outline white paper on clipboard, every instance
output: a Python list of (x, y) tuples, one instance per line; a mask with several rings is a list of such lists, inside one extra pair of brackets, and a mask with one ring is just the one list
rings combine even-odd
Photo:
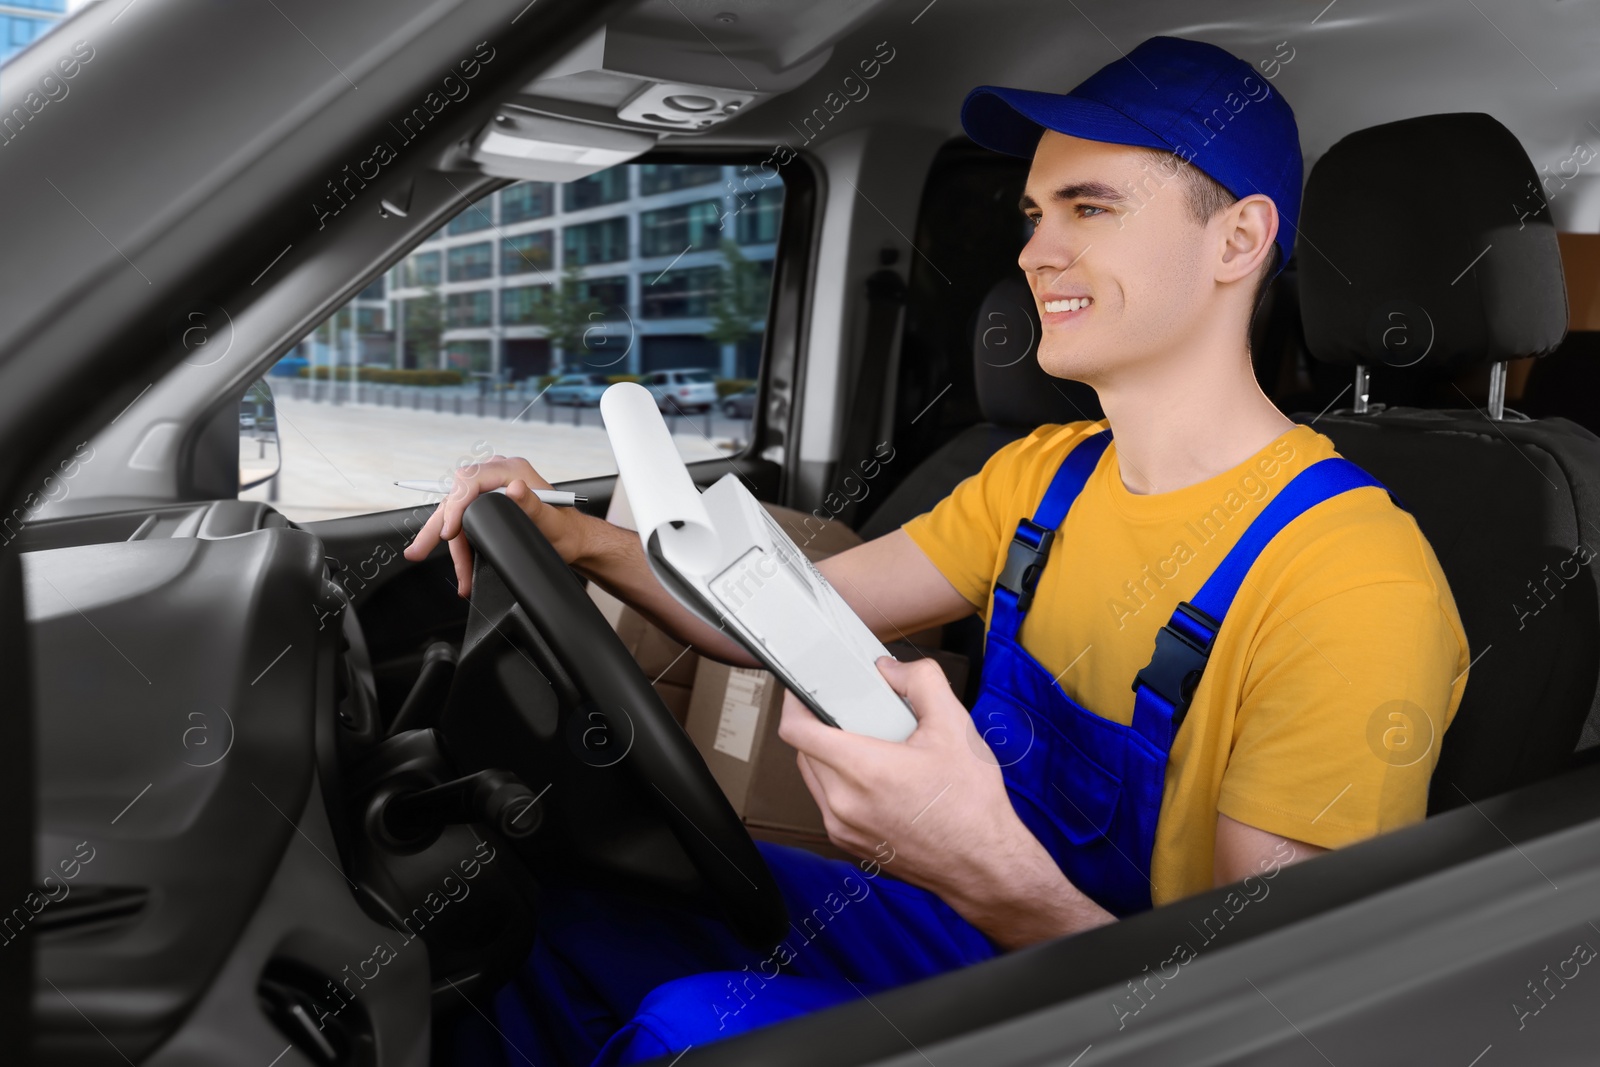
[(711, 625), (724, 628), (824, 721), (854, 732), (889, 740), (903, 740), (916, 728), (915, 716), (879, 673), (874, 662), (888, 651), (732, 472), (702, 493), (695, 487), (649, 391), (634, 383), (617, 383), (604, 392), (600, 406), (632, 514), (652, 572), (677, 600)]

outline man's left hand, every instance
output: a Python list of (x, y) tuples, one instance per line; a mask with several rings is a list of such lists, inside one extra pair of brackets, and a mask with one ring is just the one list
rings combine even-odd
[[(855, 734), (822, 723), (791, 693), (785, 694), (778, 734), (798, 751), (799, 768), (820, 810), (830, 840), (841, 849), (861, 857), (892, 855), (892, 874), (934, 892), (959, 909), (962, 901), (983, 901), (992, 895), (997, 877), (1017, 849), (1040, 848), (1012, 808), (996, 758), (934, 660), (901, 663), (883, 656), (877, 666), (892, 688), (910, 701), (918, 724), (906, 741), (898, 743)], [(879, 851), (885, 841), (893, 852)]]

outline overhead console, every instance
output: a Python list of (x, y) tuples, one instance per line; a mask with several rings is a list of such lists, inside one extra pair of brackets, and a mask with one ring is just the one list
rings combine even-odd
[(774, 97), (802, 85), (829, 61), (834, 44), (888, 0), (797, 0), (776, 4), (728, 0), (719, 8), (682, 6), (670, 0), (647, 0), (582, 43), (500, 106), (494, 117), (473, 139), (469, 158), (487, 174), (522, 180), (571, 181), (635, 158), (670, 136), (703, 134)]

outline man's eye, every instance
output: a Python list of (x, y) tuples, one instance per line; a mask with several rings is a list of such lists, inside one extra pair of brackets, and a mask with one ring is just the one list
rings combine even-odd
[(1077, 206), (1080, 211), (1091, 211), (1103, 213), (1107, 210), (1093, 205), (1081, 204)]

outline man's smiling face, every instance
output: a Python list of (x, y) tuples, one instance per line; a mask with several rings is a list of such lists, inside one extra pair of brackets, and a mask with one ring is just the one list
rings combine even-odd
[(1233, 212), (1220, 211), (1205, 226), (1197, 223), (1189, 205), (1187, 177), (1157, 166), (1144, 148), (1086, 140), (1046, 129), (1036, 149), (1019, 209), (1035, 224), (1019, 259), (1033, 293), (1043, 329), (1037, 358), (1048, 373), (1101, 386), (1120, 371), (1182, 358), (1187, 340), (1215, 333), (1218, 255), (1222, 252)]

